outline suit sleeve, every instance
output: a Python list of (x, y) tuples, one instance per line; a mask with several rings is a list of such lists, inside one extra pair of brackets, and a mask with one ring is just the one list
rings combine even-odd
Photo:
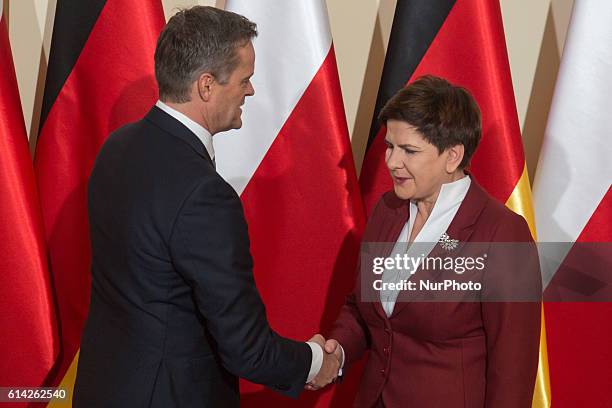
[(485, 407), (505, 408), (531, 407), (538, 365), (541, 313), (541, 278), (536, 248), (524, 218), (514, 215), (503, 218), (495, 233), (490, 248), (483, 286), (482, 315), (486, 340), (487, 354)]
[(209, 177), (196, 186), (184, 203), (175, 221), (170, 240), (170, 248), (174, 265), (193, 290), (196, 303), (217, 346), (223, 364), (232, 373), (253, 382), (265, 385), (281, 393), (296, 398), (303, 389), (311, 364), (312, 352), (307, 344), (280, 337), (269, 327), (265, 310), (254, 281), (247, 228), (240, 200), (231, 187), (218, 177)]

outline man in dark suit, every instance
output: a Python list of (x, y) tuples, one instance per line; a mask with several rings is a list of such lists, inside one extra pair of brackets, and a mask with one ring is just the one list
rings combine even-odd
[(280, 337), (268, 326), (264, 306), (254, 283), (247, 228), (238, 195), (215, 171), (212, 134), (241, 127), (241, 104), (255, 92), (251, 84), (255, 55), (251, 40), (256, 34), (256, 25), (240, 15), (208, 7), (193, 7), (172, 17), (159, 37), (154, 64), (161, 98), (143, 120), (126, 126), (111, 134), (99, 153), (88, 185), (89, 217), (92, 248), (92, 283), (90, 311), (82, 338), (74, 400), (74, 407), (230, 407), (239, 405), (238, 376), (296, 398), (307, 382), (315, 388), (334, 380), (340, 367), (337, 357), (322, 352), (322, 337), (316, 335), (308, 344)]

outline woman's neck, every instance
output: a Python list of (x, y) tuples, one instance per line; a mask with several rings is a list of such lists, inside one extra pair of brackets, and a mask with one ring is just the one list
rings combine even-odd
[(431, 196), (418, 200), (414, 203), (417, 205), (418, 213), (423, 222), (427, 220), (431, 213), (439, 197), (443, 184), (451, 183), (461, 179), (466, 176), (463, 170), (458, 170), (450, 174), (449, 173), (447, 180), (444, 181)]

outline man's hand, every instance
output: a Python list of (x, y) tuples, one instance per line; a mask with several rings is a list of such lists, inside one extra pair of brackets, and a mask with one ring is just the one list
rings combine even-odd
[(342, 358), (342, 355), (341, 348), (337, 340), (333, 339), (330, 339), (325, 342), (324, 351), (327, 353), (331, 354), (335, 354), (337, 355), (339, 360), (343, 359)]
[[(340, 369), (342, 356), (340, 347), (338, 347), (338, 342), (335, 340), (330, 340), (326, 343), (324, 338), (319, 334), (317, 334), (308, 341), (315, 342), (321, 346), (324, 351), (323, 362), (320, 370), (313, 380), (304, 387), (309, 390), (318, 390), (335, 381), (338, 375)], [(328, 351), (327, 343), (332, 342), (336, 343), (332, 350), (331, 344)]]
[(320, 334), (316, 334), (309, 340), (307, 341), (312, 342), (314, 342), (320, 345), (323, 350), (325, 349), (325, 338)]

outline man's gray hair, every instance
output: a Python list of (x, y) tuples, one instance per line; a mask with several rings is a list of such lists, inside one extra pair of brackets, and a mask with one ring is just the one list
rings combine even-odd
[(238, 47), (244, 46), (257, 35), (256, 24), (241, 15), (212, 7), (196, 6), (192, 8), (181, 10), (170, 19), (158, 38), (155, 54), (155, 73), (161, 100), (178, 103), (188, 102), (190, 98), (190, 87), (202, 73), (209, 72), (221, 83), (226, 83), (239, 61), (236, 51)]

